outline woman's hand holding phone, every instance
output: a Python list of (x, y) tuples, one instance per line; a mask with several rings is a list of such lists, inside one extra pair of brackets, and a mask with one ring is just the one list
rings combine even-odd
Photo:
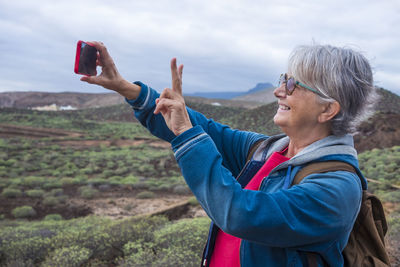
[[(172, 58), (171, 63), (172, 89), (166, 88), (156, 101), (156, 107), (154, 111), (155, 115), (161, 113), (164, 118), (167, 125), (176, 136), (193, 127), (188, 114), (182, 92), (182, 77), (183, 65), (177, 66), (176, 58)], [(101, 67), (102, 71), (100, 75), (96, 76), (83, 76), (80, 80), (91, 84), (95, 84), (114, 91), (129, 99), (136, 99), (140, 93), (141, 87), (127, 81), (120, 75), (114, 62), (103, 43), (99, 42), (86, 42), (91, 46), (96, 48), (98, 52), (97, 56), (96, 65)]]
[(112, 58), (108, 52), (104, 44), (100, 42), (92, 41), (94, 42), (86, 42), (90, 45), (94, 47), (98, 50), (96, 65), (101, 67), (102, 70), (100, 75), (96, 76), (83, 76), (80, 80), (88, 83), (93, 84), (99, 85), (103, 87), (117, 92), (123, 96), (129, 99), (136, 99), (140, 93), (141, 87), (127, 81), (122, 77), (118, 71), (116, 66)]

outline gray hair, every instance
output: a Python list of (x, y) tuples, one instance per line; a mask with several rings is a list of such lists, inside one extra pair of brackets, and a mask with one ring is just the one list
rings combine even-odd
[(337, 136), (355, 132), (357, 126), (373, 112), (373, 105), (378, 98), (373, 82), (373, 74), (369, 62), (361, 53), (348, 48), (341, 48), (328, 45), (313, 45), (309, 46), (298, 46), (292, 53), (289, 59), (288, 68), (288, 72), (297, 80), (309, 86), (318, 90), (321, 94), (318, 99), (322, 102), (330, 102), (337, 101), (341, 106), (340, 112), (331, 120), (332, 126), (332, 133)]

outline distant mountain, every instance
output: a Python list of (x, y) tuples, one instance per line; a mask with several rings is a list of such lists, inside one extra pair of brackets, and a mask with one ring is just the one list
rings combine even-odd
[(197, 92), (190, 94), (185, 94), (185, 96), (193, 96), (206, 98), (223, 99), (231, 99), (239, 97), (244, 95), (256, 93), (257, 92), (268, 88), (272, 88), (274, 86), (270, 83), (258, 83), (255, 87), (246, 91), (238, 92), (229, 91), (225, 92)]
[(267, 89), (274, 88), (274, 86), (270, 83), (258, 83), (255, 87), (247, 91), (245, 94), (250, 94), (255, 93), (262, 90)]
[(185, 96), (189, 96), (206, 98), (219, 99), (231, 99), (235, 97), (239, 96), (243, 94), (243, 92), (197, 92), (193, 93), (185, 94)]
[(378, 91), (380, 98), (378, 102), (375, 106), (375, 110), (380, 113), (395, 113), (400, 114), (400, 96), (390, 91), (383, 88), (378, 88)]
[(239, 96), (232, 99), (232, 100), (237, 101), (257, 102), (259, 103), (266, 104), (278, 101), (274, 94), (274, 87), (268, 87), (270, 88), (265, 88), (261, 90)]

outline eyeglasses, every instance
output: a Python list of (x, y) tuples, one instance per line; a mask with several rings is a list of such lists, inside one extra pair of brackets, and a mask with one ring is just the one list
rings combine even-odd
[(297, 81), (292, 77), (288, 78), (288, 76), (286, 72), (285, 74), (281, 74), (279, 81), (279, 86), (281, 86), (283, 82), (285, 85), (286, 94), (288, 95), (292, 95), (295, 89), (298, 85), (315, 93), (319, 95), (323, 95), (320, 92), (298, 81)]

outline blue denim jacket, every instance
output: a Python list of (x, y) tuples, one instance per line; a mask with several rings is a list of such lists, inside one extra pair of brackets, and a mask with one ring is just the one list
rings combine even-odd
[[(353, 138), (349, 135), (339, 137), (330, 136), (311, 144), (289, 160), (277, 166), (262, 182), (259, 191), (246, 190), (242, 188), (254, 175), (272, 153), (281, 150), (289, 144), (289, 137), (281, 135), (271, 137), (249, 132), (235, 130), (206, 118), (201, 114), (188, 108), (189, 116), (194, 127), (178, 136), (174, 135), (167, 127), (161, 115), (154, 115), (155, 100), (160, 94), (140, 82), (135, 82), (143, 88), (137, 100), (127, 100), (134, 108), (136, 117), (153, 134), (171, 143), (177, 161), (188, 185), (212, 221), (209, 238), (206, 246), (203, 264), (207, 265), (211, 256), (216, 232), (218, 228), (229, 234), (242, 238), (240, 249), (240, 266), (307, 266), (306, 252), (314, 252), (320, 254), (319, 263), (322, 267), (322, 259), (331, 266), (344, 266), (341, 252), (347, 243), (349, 235), (359, 210), (362, 188), (366, 189), (367, 183), (358, 168), (357, 154), (353, 146)], [(344, 161), (354, 166), (358, 171), (358, 175), (344, 171), (340, 171), (308, 175), (297, 186), (289, 187), (295, 175), (302, 167), (311, 162), (337, 160)], [(246, 158), (252, 145), (260, 139), (264, 140), (247, 165)]]

